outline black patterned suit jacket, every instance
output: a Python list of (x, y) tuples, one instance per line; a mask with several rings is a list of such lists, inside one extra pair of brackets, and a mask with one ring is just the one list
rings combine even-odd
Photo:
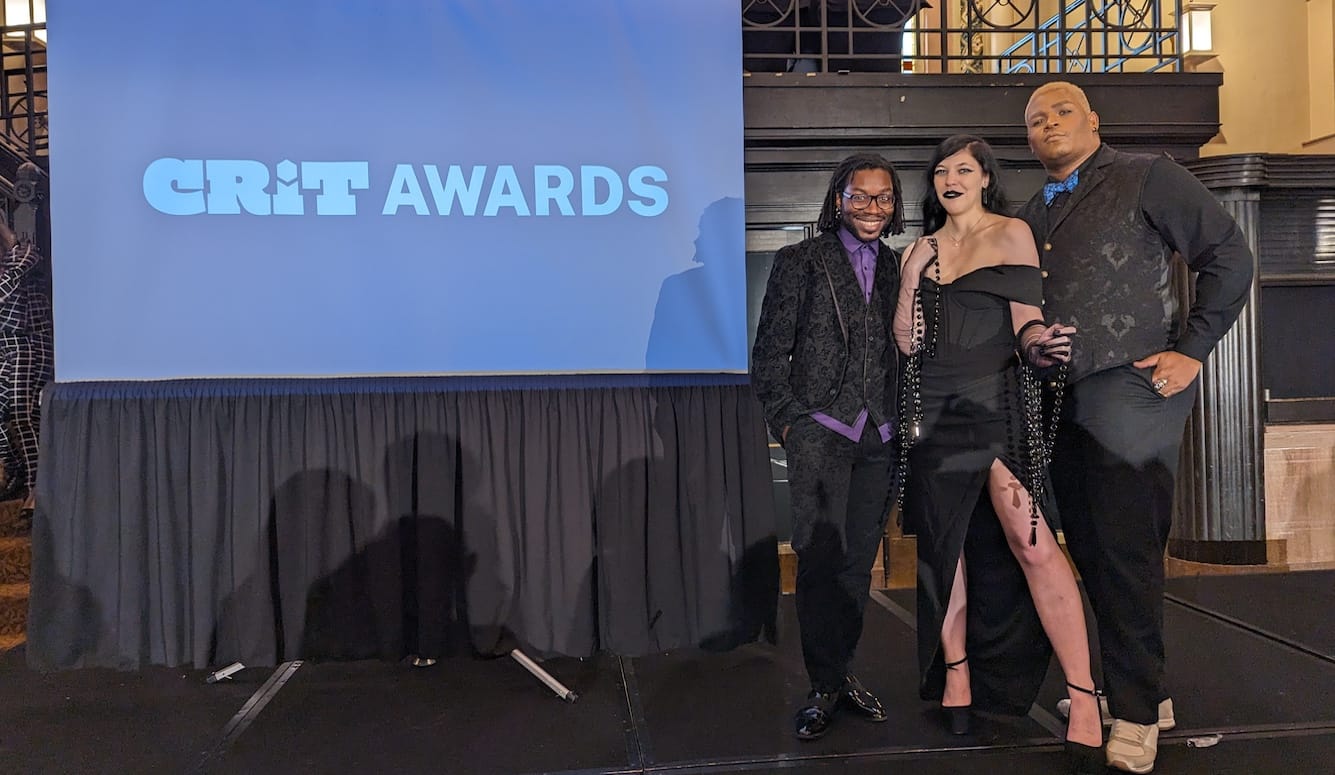
[[(775, 440), (782, 440), (784, 429), (811, 412), (830, 410), (850, 376), (850, 337), (866, 337), (867, 375), (884, 383), (870, 393), (878, 405), (868, 407), (879, 423), (894, 420), (899, 357), (890, 329), (899, 287), (899, 254), (883, 243), (879, 246), (871, 304), (867, 305), (856, 275), (836, 232), (830, 231), (777, 251), (763, 301), (751, 363), (752, 382)], [(854, 364), (852, 371), (862, 375), (861, 364)]]

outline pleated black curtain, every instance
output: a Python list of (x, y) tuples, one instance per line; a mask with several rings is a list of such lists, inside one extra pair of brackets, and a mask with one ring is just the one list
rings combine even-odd
[(750, 388), (741, 378), (664, 377), (281, 380), (52, 385), (46, 393), (27, 656), (36, 667), (267, 664), (293, 659), (437, 657), (469, 650), (496, 654), (518, 645), (537, 655), (640, 654), (684, 646), (728, 648), (772, 632), (779, 583), (770, 474), (762, 418)]

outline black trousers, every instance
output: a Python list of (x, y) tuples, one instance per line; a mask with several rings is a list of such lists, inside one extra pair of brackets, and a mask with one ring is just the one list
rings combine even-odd
[(35, 487), (38, 465), (41, 390), (52, 377), (53, 353), (50, 327), (25, 332), (0, 331), (0, 459), (11, 482), (21, 480), (30, 491)]
[(791, 427), (785, 444), (794, 521), (792, 546), (797, 556), (796, 605), (805, 665), (813, 688), (826, 693), (840, 688), (863, 629), (863, 613), (868, 599), (872, 566), (884, 532), (890, 500), (893, 444), (884, 444), (869, 420), (860, 441), (854, 442), (823, 427), (806, 417)]
[(1166, 399), (1151, 388), (1151, 369), (1138, 369), (1128, 364), (1091, 375), (1070, 386), (1054, 451), (1051, 473), (1063, 531), (1097, 620), (1104, 684), (1112, 716), (1145, 725), (1157, 722), (1157, 704), (1169, 695), (1164, 680), (1163, 606), (1165, 550), (1170, 529), (1180, 445), (1197, 390), (1196, 385)]

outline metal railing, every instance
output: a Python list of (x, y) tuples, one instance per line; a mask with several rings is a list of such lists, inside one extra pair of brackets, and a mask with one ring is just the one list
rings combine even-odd
[[(50, 231), (44, 208), (47, 178), (48, 138), (47, 75), (45, 3), (29, 0), (25, 3), (5, 2), (0, 8), (0, 216), (10, 223), (20, 239), (34, 239), (45, 256), (50, 254)], [(44, 268), (32, 279), (49, 299), (49, 279)]]
[(0, 25), (0, 130), (5, 148), (0, 153), (17, 150), (23, 160), (44, 161), (48, 151), (47, 70), (45, 22), (12, 26)]
[[(1183, 0), (741, 0), (744, 69), (752, 72), (1043, 73), (1182, 71), (1183, 65), (1178, 26)], [(44, 166), (48, 150), (46, 23), (8, 24), (0, 22), (0, 157), (10, 157), (6, 168), (28, 160)]]
[(744, 69), (750, 72), (1037, 73), (1182, 71), (1183, 65), (1178, 26), (1183, 0), (742, 0)]

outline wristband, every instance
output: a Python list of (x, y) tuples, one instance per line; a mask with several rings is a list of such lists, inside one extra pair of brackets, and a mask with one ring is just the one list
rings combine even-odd
[(1039, 318), (1040, 319), (1035, 319), (1028, 322), (1023, 325), (1016, 334), (1017, 340), (1021, 339), (1026, 331), (1033, 326), (1037, 326), (1045, 328), (1048, 324), (1043, 319)]

